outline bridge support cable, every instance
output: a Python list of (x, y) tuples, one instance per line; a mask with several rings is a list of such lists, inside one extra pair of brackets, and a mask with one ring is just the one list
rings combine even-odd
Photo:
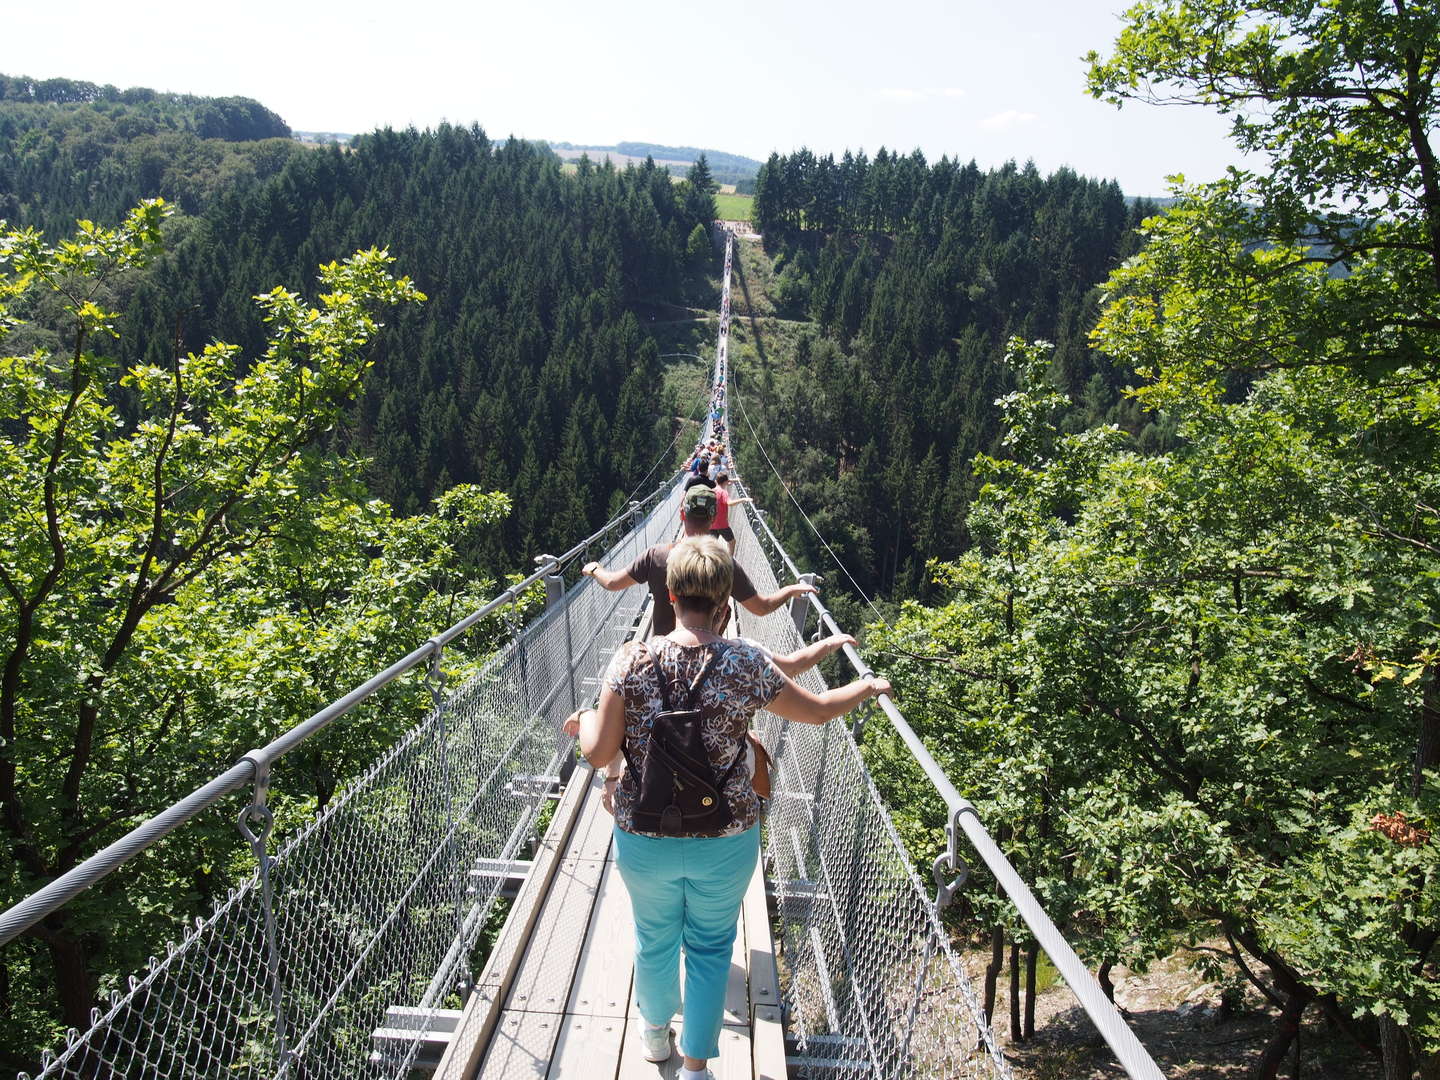
[[(767, 744), (778, 749), (775, 794), (767, 826), (765, 853), (777, 901), (790, 976), (785, 998), (793, 1041), (808, 1061), (868, 1058), (877, 1077), (920, 1074), (1009, 1075), (973, 987), (938, 917), (968, 876), (961, 852), (963, 837), (995, 878), (1130, 1077), (1140, 1080), (1161, 1080), (1163, 1074), (985, 828), (974, 806), (962, 797), (887, 694), (869, 707), (883, 715), (947, 807), (947, 848), (933, 866), (933, 899), (915, 874), (859, 752), (860, 719), (851, 733), (833, 723), (819, 730), (766, 717)], [(779, 578), (808, 581), (758, 511), (743, 505), (732, 510), (731, 524), (737, 539), (737, 557), (761, 592), (774, 589)], [(790, 618), (742, 619), (745, 632), (778, 653), (803, 646), (803, 627), (813, 613), (819, 634), (844, 632), (817, 595), (798, 598)], [(857, 677), (874, 673), (854, 647), (846, 645), (843, 653)], [(983, 1053), (966, 1053), (968, 1040), (955, 1034), (965, 1029), (978, 1034)], [(801, 679), (817, 691), (825, 685), (813, 670)], [(775, 470), (746, 414), (745, 419), (758, 448)], [(837, 967), (850, 969), (848, 985), (833, 978)]]
[[(257, 788), (243, 815), (257, 858), (256, 871), (93, 1013), (88, 1031), (70, 1031), (62, 1048), (42, 1055), (43, 1077), (205, 1077), (406, 1078), (445, 1010), (472, 986), (476, 941), (500, 893), (507, 890), (563, 767), (573, 761), (573, 741), (560, 734), (561, 720), (597, 685), (603, 668), (644, 607), (643, 590), (609, 593), (588, 578), (552, 593), (548, 607), (467, 679), (448, 691), (441, 685), (443, 650), (464, 632), (601, 544), (605, 561), (625, 566), (647, 547), (674, 536), (681, 490), (676, 476), (565, 554), (543, 557), (536, 572), (340, 699), (0, 916), (0, 941), (8, 941), (186, 822), (216, 807), (234, 820), (229, 796), (252, 783)], [(309, 824), (270, 851), (269, 797), (273, 763), (406, 673), (424, 665), (430, 669), (431, 712)], [(384, 1031), (383, 1052), (372, 1052), (375, 1031)]]

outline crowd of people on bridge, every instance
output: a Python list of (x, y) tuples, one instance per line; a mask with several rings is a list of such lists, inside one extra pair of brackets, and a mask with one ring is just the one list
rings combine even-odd
[[(717, 360), (708, 416), (686, 470), (680, 510), (683, 539), (650, 547), (623, 569), (588, 561), (580, 571), (611, 592), (644, 584), (652, 595), (651, 637), (622, 648), (609, 667), (596, 708), (576, 710), (564, 725), (591, 764), (604, 774), (604, 804), (613, 814), (616, 863), (631, 899), (636, 937), (635, 990), (643, 1057), (652, 1062), (666, 1062), (674, 1053), (672, 1019), (683, 1008), (681, 1080), (714, 1080), (706, 1061), (717, 1055), (726, 986), (742, 900), (758, 865), (761, 820), (770, 791), (770, 753), (750, 725), (761, 708), (795, 722), (822, 724), (849, 711), (867, 698), (891, 691), (888, 681), (872, 675), (816, 695), (793, 679), (855, 639), (839, 633), (782, 656), (751, 640), (726, 634), (741, 609), (759, 618), (817, 591), (812, 583), (796, 582), (762, 594), (744, 568), (734, 561), (735, 539), (729, 508), (751, 500), (730, 496), (734, 464), (727, 442), (725, 394), (732, 238), (727, 236)], [(678, 971), (682, 948), (686, 959), (683, 994)]]

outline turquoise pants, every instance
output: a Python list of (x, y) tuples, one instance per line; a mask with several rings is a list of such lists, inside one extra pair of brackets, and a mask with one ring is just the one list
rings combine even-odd
[(761, 828), (757, 825), (738, 835), (714, 838), (655, 838), (614, 829), (617, 865), (631, 898), (636, 934), (635, 991), (638, 1012), (651, 1025), (667, 1024), (680, 1007), (679, 958), (682, 945), (685, 952), (684, 1016), (679, 1048), (684, 1055), (703, 1060), (717, 1056), (726, 987), (741, 904), (758, 859)]

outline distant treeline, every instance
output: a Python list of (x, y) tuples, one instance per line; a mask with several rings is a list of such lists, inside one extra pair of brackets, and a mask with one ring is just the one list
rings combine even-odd
[(160, 195), (192, 214), (199, 213), (224, 187), (263, 180), (274, 175), (292, 154), (304, 151), (290, 139), (290, 129), (272, 112), (248, 98), (202, 98), (135, 88), (125, 90), (69, 79), (40, 80), (0, 75), (0, 219), (36, 226), (52, 236), (69, 235), (79, 217), (113, 223), (142, 198)]
[(240, 141), (290, 137), (291, 130), (280, 117), (253, 99), (237, 96), (212, 98), (161, 92), (142, 87), (121, 89), (109, 84), (99, 85), (85, 81), (59, 78), (41, 80), (25, 76), (0, 75), (0, 100), (37, 104), (70, 105), (116, 104), (143, 107), (155, 117), (166, 117), (202, 138), (211, 138)]
[[(747, 396), (804, 506), (825, 508), (829, 540), (866, 589), (912, 595), (925, 589), (925, 560), (953, 557), (969, 543), (964, 520), (976, 486), (971, 462), (977, 453), (998, 449), (997, 399), (1012, 387), (1002, 359), (1006, 339), (1015, 334), (1052, 341), (1055, 378), (1083, 405), (1075, 424), (1117, 421), (1139, 436), (1141, 447), (1161, 447), (1169, 433), (1118, 393), (1129, 375), (1086, 346), (1097, 313), (1098, 283), (1139, 245), (1135, 227), (1154, 207), (1127, 201), (1117, 184), (1086, 179), (1065, 168), (1043, 178), (1031, 163), (988, 171), (947, 158), (930, 165), (919, 152), (903, 155), (882, 150), (873, 158), (848, 152), (838, 161), (808, 152), (772, 156), (760, 172), (754, 212), (777, 273), (774, 292), (782, 314), (812, 321), (794, 349), (795, 379)], [(763, 460), (741, 439), (742, 464), (766, 507), (788, 503)], [(820, 566), (829, 559), (802, 524), (791, 521), (786, 540)]]
[[(684, 146), (675, 146), (635, 141), (625, 141), (609, 147), (580, 146), (567, 142), (554, 142), (554, 146), (564, 149), (582, 149), (613, 152), (639, 158), (649, 157), (660, 160), (680, 161), (692, 163), (705, 156), (713, 181), (718, 184), (734, 184), (738, 193), (753, 194), (755, 178), (761, 166), (760, 162), (749, 158), (716, 150)], [(672, 175), (684, 175), (687, 166), (667, 166)]]

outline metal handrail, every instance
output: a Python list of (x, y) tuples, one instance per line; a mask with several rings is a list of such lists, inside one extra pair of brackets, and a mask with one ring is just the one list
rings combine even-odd
[[(389, 667), (260, 748), (249, 751), (231, 767), (0, 914), (0, 947), (8, 943), (125, 863), (226, 796), (267, 774), (272, 764), (387, 685), (440, 652), (449, 643), (506, 604), (512, 603), (526, 590), (552, 574), (633, 517), (642, 502), (633, 502), (598, 530), (559, 556), (539, 556), (540, 568), (446, 630), (435, 635)], [(648, 502), (666, 491), (677, 480), (673, 475), (642, 501)]]
[[(1163, 1073), (1043, 908), (980, 820), (977, 809), (957, 790), (888, 694), (881, 694), (875, 701), (948, 808), (946, 861), (952, 873), (960, 874), (963, 864), (958, 851), (959, 836), (962, 832), (1003, 890), (1130, 1077), (1140, 1080), (1163, 1080)], [(796, 580), (801, 580), (801, 572), (760, 513), (750, 514)], [(803, 598), (815, 609), (819, 622), (832, 633), (845, 633), (816, 593)], [(859, 678), (875, 674), (853, 645), (844, 645), (842, 651)]]

